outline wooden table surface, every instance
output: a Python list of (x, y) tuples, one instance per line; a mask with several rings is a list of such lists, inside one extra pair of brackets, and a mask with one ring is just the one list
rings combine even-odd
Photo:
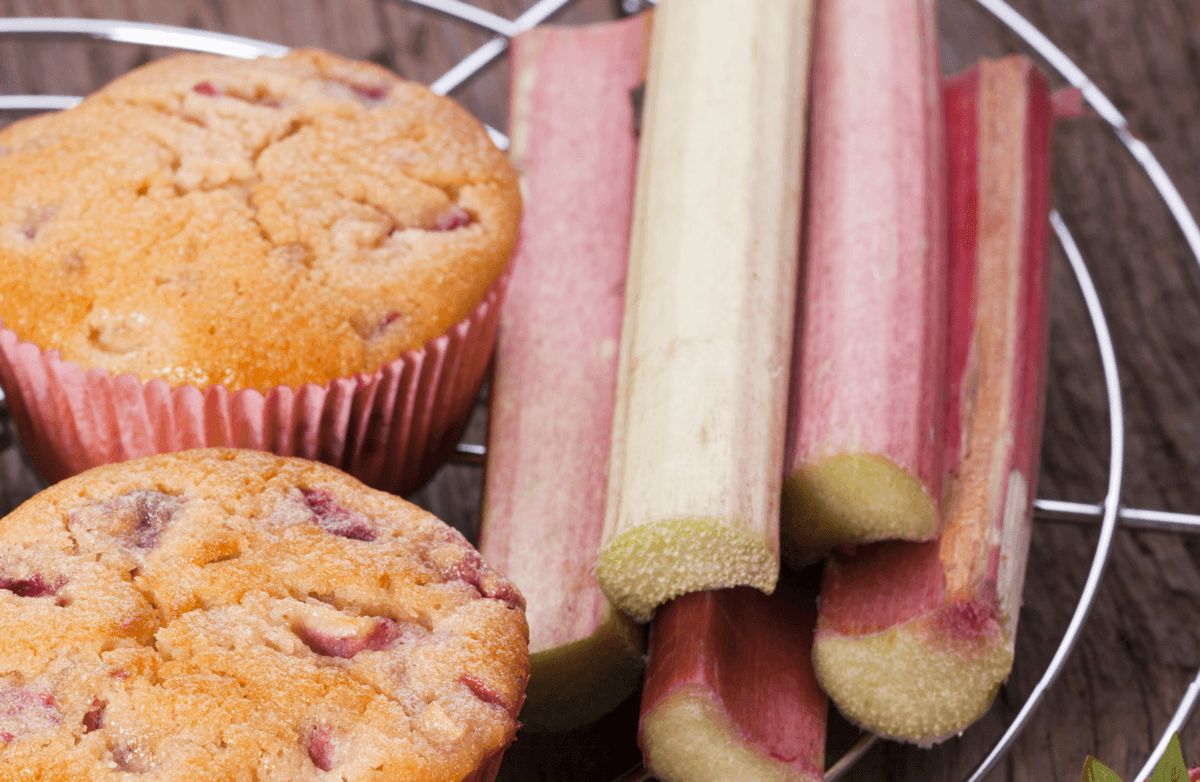
[[(1091, 266), (1116, 343), (1126, 407), (1128, 452), (1124, 499), (1131, 506), (1200, 512), (1200, 272), (1149, 183), (1097, 119), (1064, 123), (1056, 140), (1055, 199)], [(1133, 774), (1150, 750), (1200, 663), (1200, 541), (1171, 534), (1122, 531), (1116, 537), (1111, 563), (1082, 640), (1063, 673), (994, 779), (1076, 780), (1085, 754), (1096, 753), (1123, 774)], [(1195, 0), (1016, 0), (1015, 5), (1058, 43), (1104, 90), (1162, 161), (1195, 213), (1200, 209), (1200, 4)], [(0, 14), (110, 17), (190, 25), (298, 45), (316, 45), (385, 64), (411, 78), (430, 81), (487, 37), (475, 29), (387, 0), (0, 0)], [(1070, 617), (1097, 539), (1095, 528), (1038, 522), (1035, 529), (1015, 670), (988, 716), (962, 736), (930, 751), (880, 744), (847, 777), (854, 780), (960, 780), (990, 747), (1039, 677)], [(1054, 273), (1054, 307), (1049, 394), (1040, 497), (1093, 502), (1104, 494), (1108, 448), (1106, 407), (1095, 343), (1074, 281), (1060, 257)], [(560, 736), (522, 735), (507, 758), (503, 780), (609, 780), (638, 761), (633, 741), (636, 704), (632, 701), (596, 728)], [(0, 91), (82, 94), (159, 52), (114, 44), (7, 40), (0, 45)], [(951, 72), (982, 56), (1018, 50), (1019, 44), (967, 0), (942, 0), (943, 62)], [(475, 527), (480, 475), (476, 467), (449, 467), (414, 498), (470, 533)], [(456, 96), (486, 122), (504, 128), (507, 72), (503, 63), (468, 84)], [(37, 488), (7, 428), (0, 453), (0, 501), (6, 510)], [(617, 14), (615, 0), (578, 0), (555, 21), (576, 24)], [(473, 0), (512, 18), (532, 0)], [(1200, 764), (1200, 717), (1184, 733), (1185, 753)]]

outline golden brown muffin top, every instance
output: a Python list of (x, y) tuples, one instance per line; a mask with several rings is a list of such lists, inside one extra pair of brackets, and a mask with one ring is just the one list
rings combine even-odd
[(213, 449), (158, 456), (97, 468), (50, 487), (0, 521), (0, 692), (0, 779), (63, 780), (127, 779), (129, 773), (151, 773), (155, 779), (365, 780), (459, 782), (511, 741), (528, 673), (527, 633), (522, 599), (511, 583), (488, 568), (458, 533), (400, 498), (371, 490), (328, 466), (255, 452)]
[(241, 60), (187, 54), (156, 61), (119, 78), (68, 111), (29, 118), (0, 131), (0, 321), (22, 339), (86, 366), (179, 384), (266, 388), (316, 382), (368, 372), (437, 336), (472, 312), (510, 257), (519, 221), (520, 199), (515, 172), (478, 122), (454, 102), (378, 67), (314, 50), (296, 50), (281, 58)]

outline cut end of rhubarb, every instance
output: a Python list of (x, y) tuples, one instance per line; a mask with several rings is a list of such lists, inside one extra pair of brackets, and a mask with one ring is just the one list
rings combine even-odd
[(1014, 655), (1011, 642), (993, 621), (983, 628), (951, 607), (939, 611), (879, 632), (862, 635), (845, 635), (818, 627), (813, 656), (819, 683), (848, 719), (884, 737), (928, 746), (957, 735), (984, 714), (1011, 669)]
[(728, 716), (727, 711), (700, 687), (682, 687), (642, 717), (642, 741), (647, 750), (648, 761), (656, 777), (666, 782), (723, 782), (736, 779), (751, 779), (766, 782), (819, 782), (821, 776), (804, 772), (787, 763), (790, 759), (768, 758), (746, 741), (740, 729)]
[(935, 505), (921, 480), (889, 459), (877, 455), (860, 453), (834, 455), (801, 467), (786, 478), (783, 489), (781, 537), (785, 561), (796, 567), (812, 563), (839, 546), (893, 539), (919, 541), (932, 539), (938, 532), (938, 518)]
[(674, 519), (642, 524), (620, 533), (602, 549), (596, 567), (597, 578), (604, 593), (615, 606), (638, 622), (649, 622), (660, 605), (682, 594), (747, 585), (769, 594), (774, 590), (779, 574), (779, 559), (773, 543), (755, 531), (744, 527), (736, 528), (713, 519)]
[(591, 723), (611, 711), (635, 691), (640, 683), (643, 667), (643, 647), (642, 630), (627, 617), (610, 608), (605, 618), (591, 635), (568, 644), (554, 646), (542, 651), (531, 650), (531, 674), (521, 718), (525, 727), (535, 731), (565, 731)]
[(638, 738), (648, 770), (665, 782), (694, 782), (734, 780), (819, 780), (823, 772), (827, 699), (818, 686), (810, 660), (815, 619), (811, 604), (785, 586), (771, 597), (747, 588), (689, 594), (666, 605), (653, 623)]

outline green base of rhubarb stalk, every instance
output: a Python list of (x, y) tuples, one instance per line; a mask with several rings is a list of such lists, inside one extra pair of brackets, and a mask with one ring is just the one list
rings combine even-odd
[(610, 607), (603, 620), (592, 634), (567, 644), (530, 652), (531, 673), (524, 706), (519, 717), (529, 730), (552, 732), (565, 731), (591, 723), (614, 709), (638, 688), (644, 667), (644, 640), (642, 628)]
[(965, 639), (948, 639), (932, 617), (921, 617), (896, 627), (870, 634), (857, 636), (818, 632), (813, 654), (818, 681), (840, 711), (852, 722), (883, 737), (927, 747), (957, 735), (984, 715), (1013, 666), (1012, 637), (993, 636)]
[(642, 743), (647, 765), (657, 778), (666, 782), (727, 782), (731, 780), (753, 780), (757, 782), (819, 782), (819, 778), (803, 772), (767, 754), (747, 742), (738, 726), (711, 694), (695, 687), (684, 687), (642, 717)]
[(932, 539), (938, 532), (938, 517), (933, 500), (917, 477), (890, 460), (874, 454), (838, 454), (801, 467), (786, 478), (783, 485), (781, 539), (785, 562), (798, 568), (816, 561), (838, 547), (884, 540), (922, 541)]
[(612, 604), (640, 623), (650, 621), (657, 607), (678, 596), (692, 592), (748, 585), (769, 594), (774, 590), (779, 574), (779, 559), (776, 541), (741, 525), (737, 527), (712, 519), (685, 518), (647, 522), (626, 530), (604, 545), (597, 562), (596, 575), (602, 589)]

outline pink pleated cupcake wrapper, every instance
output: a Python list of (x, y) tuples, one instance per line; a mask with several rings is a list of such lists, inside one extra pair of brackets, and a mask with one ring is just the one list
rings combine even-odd
[(14, 421), (34, 465), (48, 481), (56, 481), (98, 465), (154, 454), (199, 447), (240, 447), (321, 461), (339, 468), (380, 489), (401, 493), (418, 488), (449, 457), (471, 413), (495, 345), (500, 307), (510, 276), (504, 273), (472, 313), (441, 336), (370, 373), (336, 379), (327, 383), (232, 391), (220, 385), (172, 387), (163, 380), (143, 381), (131, 375), (115, 376), (101, 369), (90, 370), (19, 339), (13, 331), (0, 327), (0, 376)]

